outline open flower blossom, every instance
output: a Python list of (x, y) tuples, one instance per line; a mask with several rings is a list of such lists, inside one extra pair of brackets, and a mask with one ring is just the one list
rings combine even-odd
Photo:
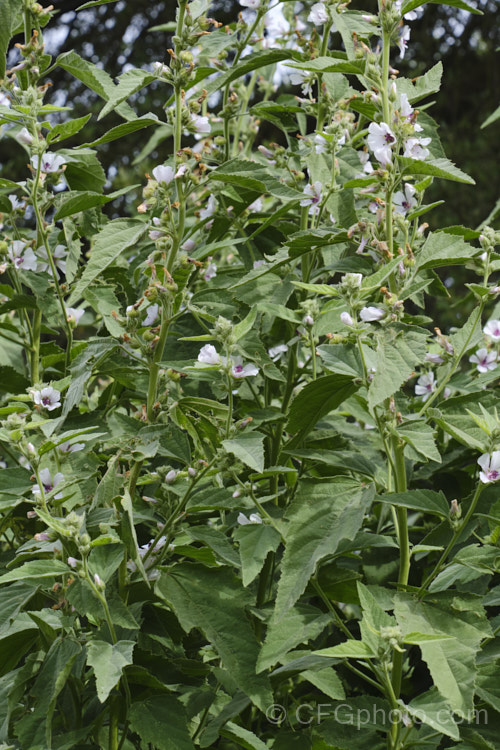
[(316, 2), (312, 7), (310, 12), (308, 16), (308, 21), (312, 22), (315, 25), (320, 25), (325, 24), (328, 20), (328, 15), (326, 7), (323, 2)]
[(401, 93), (400, 98), (400, 104), (399, 113), (401, 118), (405, 120), (410, 121), (414, 112), (414, 110), (409, 101), (408, 97), (406, 93)]
[(23, 203), (15, 194), (11, 194), (7, 196), (11, 204), (12, 210), (13, 212), (17, 209), (23, 208)]
[(405, 215), (408, 211), (412, 210), (417, 204), (415, 197), (416, 190), (414, 186), (409, 183), (405, 183), (404, 187), (404, 191), (398, 191), (394, 194), (393, 199), (394, 208), (395, 212)]
[(270, 358), (271, 358), (273, 362), (279, 361), (282, 357), (288, 350), (288, 346), (285, 344), (279, 344), (275, 346), (268, 349), (268, 354)]
[(173, 181), (174, 177), (174, 171), (171, 166), (160, 165), (155, 167), (152, 171), (153, 176), (155, 180), (159, 183), (163, 183), (167, 185)]
[(255, 10), (259, 7), (261, 3), (260, 0), (239, 0), (239, 4), (244, 7), (251, 8), (249, 9)]
[[(404, 18), (409, 21), (414, 20), (418, 17), (418, 15), (416, 11), (409, 11), (403, 15)], [(403, 0), (395, 0), (394, 7), (394, 8), (400, 12), (401, 12), (402, 4)]]
[(209, 199), (205, 208), (201, 209), (199, 213), (200, 219), (205, 219), (210, 217), (216, 212), (217, 203), (214, 196), (210, 195)]
[(57, 390), (50, 386), (46, 386), (40, 390), (32, 390), (31, 393), (34, 403), (45, 408), (49, 411), (53, 411), (61, 406), (60, 395), (61, 397), (60, 391)]
[(82, 451), (85, 447), (85, 443), (70, 443), (68, 440), (58, 445), (58, 450), (62, 453), (72, 453)]
[(368, 174), (374, 171), (374, 170), (369, 157), (369, 153), (365, 151), (359, 151), (358, 154), (360, 161), (363, 166), (363, 173)]
[(385, 317), (386, 313), (383, 309), (378, 308), (374, 306), (367, 307), (363, 307), (360, 312), (360, 317), (363, 322), (375, 322), (380, 320)]
[(483, 333), (495, 342), (500, 341), (500, 320), (491, 319), (483, 328)]
[[(41, 158), (40, 167), (41, 172), (48, 173), (53, 173), (61, 170), (66, 161), (62, 155), (47, 151)], [(31, 163), (34, 169), (38, 170), (40, 156), (36, 155), (31, 157)]]
[(436, 386), (434, 379), (434, 372), (430, 372), (420, 376), (415, 387), (415, 395), (422, 397), (422, 401), (426, 401), (434, 390), (435, 390)]
[(497, 353), (494, 351), (489, 351), (485, 348), (480, 348), (474, 354), (469, 357), (469, 362), (476, 364), (478, 372), (485, 373), (496, 368), (498, 363), (497, 360)]
[(14, 240), (8, 250), (8, 257), (13, 263), (16, 269), (23, 270), (37, 271), (38, 266), (36, 257), (31, 247), (28, 247), (25, 243), (20, 240)]
[(66, 310), (67, 320), (74, 323), (76, 325), (78, 324), (82, 316), (84, 315), (85, 311), (84, 309), (77, 309), (69, 307)]
[(398, 45), (400, 53), (400, 59), (404, 58), (407, 47), (408, 42), (410, 38), (410, 26), (404, 25), (399, 29), (398, 41)]
[(217, 273), (217, 265), (213, 262), (211, 262), (211, 258), (208, 258), (209, 262), (203, 274), (203, 278), (207, 282), (216, 277)]
[(211, 127), (208, 116), (201, 116), (194, 113), (191, 113), (190, 117), (191, 127), (194, 132), (201, 135), (205, 134), (209, 134), (211, 131)]
[(257, 513), (251, 513), (248, 518), (244, 513), (240, 512), (237, 518), (237, 523), (240, 525), (258, 524), (262, 524), (262, 520), (261, 516)]
[(306, 197), (300, 201), (300, 206), (304, 207), (306, 206), (310, 206), (309, 210), (309, 214), (316, 214), (319, 210), (319, 204), (321, 200), (321, 182), (317, 181), (312, 184), (307, 185), (302, 192)]
[[(68, 254), (66, 248), (62, 245), (57, 245), (52, 252), (52, 257), (55, 267), (61, 271), (64, 275), (66, 272), (66, 258)], [(48, 261), (49, 261), (47, 251), (45, 247), (41, 247), (37, 249), (38, 257), (43, 259), (41, 260), (39, 265), (38, 270), (43, 272), (47, 272), (52, 276), (52, 269)]]
[[(57, 472), (52, 478), (49, 468), (45, 468), (39, 472), (39, 476), (43, 489), (44, 493), (49, 493), (57, 487), (60, 483), (64, 481), (64, 476), (61, 472)], [(32, 486), (32, 493), (36, 496), (40, 496), (42, 494), (39, 483)], [(62, 492), (55, 495), (55, 499), (59, 499), (63, 496)]]
[(158, 302), (150, 305), (147, 309), (147, 313), (143, 323), (144, 326), (151, 326), (155, 323), (158, 318), (159, 311), (159, 307)]
[(237, 357), (232, 358), (232, 365), (231, 370), (233, 377), (238, 379), (257, 375), (259, 372), (259, 370), (254, 364), (250, 363), (243, 365), (243, 359), (239, 356), (235, 356)]
[(404, 148), (404, 157), (420, 160), (424, 160), (428, 157), (430, 153), (426, 146), (433, 140), (429, 137), (424, 138), (410, 137), (405, 141)]
[(384, 122), (379, 123), (371, 122), (368, 128), (368, 135), (367, 142), (370, 149), (374, 154), (377, 160), (384, 166), (391, 162), (392, 154), (392, 147), (396, 140), (395, 136), (388, 124)]
[(216, 365), (220, 363), (221, 359), (214, 346), (210, 344), (206, 344), (208, 345), (203, 346), (198, 355), (198, 362), (208, 365)]
[(477, 462), (480, 466), (482, 470), (479, 475), (481, 482), (486, 483), (494, 482), (500, 480), (500, 451), (494, 451), (490, 454), (486, 453), (480, 456)]

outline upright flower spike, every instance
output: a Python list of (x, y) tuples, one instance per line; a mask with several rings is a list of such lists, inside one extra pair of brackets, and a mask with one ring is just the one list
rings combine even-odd
[(495, 451), (490, 454), (487, 453), (480, 456), (477, 462), (482, 470), (480, 473), (480, 481), (486, 484), (500, 480), (500, 451)]
[(368, 128), (368, 135), (367, 142), (370, 149), (374, 154), (376, 159), (384, 166), (391, 163), (392, 155), (392, 148), (396, 141), (396, 137), (388, 124), (384, 122), (379, 123), (371, 122)]

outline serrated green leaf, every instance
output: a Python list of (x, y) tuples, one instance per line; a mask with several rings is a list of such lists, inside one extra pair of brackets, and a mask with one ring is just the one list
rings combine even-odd
[(112, 128), (102, 136), (89, 143), (83, 144), (77, 148), (91, 147), (110, 142), (153, 125), (159, 125), (161, 124), (157, 117), (150, 114), (151, 115), (145, 115), (134, 120), (130, 120)]
[(255, 636), (245, 613), (245, 607), (253, 601), (251, 596), (238, 582), (228, 568), (206, 568), (202, 565), (183, 563), (170, 568), (168, 574), (162, 574), (155, 587), (157, 595), (166, 600), (173, 608), (184, 630), (188, 632), (194, 627), (201, 629), (219, 653), (224, 667), (229, 673), (239, 689), (246, 693), (258, 707), (264, 710), (272, 701), (269, 683), (265, 675), (256, 675), (255, 669), (258, 655), (258, 646)]
[(14, 581), (21, 581), (30, 578), (49, 578), (59, 576), (71, 572), (71, 569), (64, 563), (58, 560), (47, 560), (41, 559), (27, 562), (19, 567), (15, 568), (0, 576), (0, 584), (3, 584)]
[(11, 37), (22, 17), (23, 5), (23, 0), (3, 0), (0, 4), (0, 79), (5, 78), (6, 66), (6, 56)]
[(425, 332), (408, 326), (387, 328), (377, 334), (376, 370), (368, 392), (368, 401), (370, 409), (372, 409), (386, 399), (393, 395), (401, 386), (407, 380), (412, 376), (415, 366), (424, 360), (427, 349), (427, 336)]
[(74, 119), (61, 123), (56, 124), (49, 132), (46, 137), (47, 143), (59, 142), (76, 134), (83, 128), (90, 118), (92, 114), (89, 114), (82, 117)]
[(446, 735), (458, 741), (460, 735), (457, 725), (454, 720), (451, 712), (445, 700), (441, 697), (436, 689), (432, 689), (412, 700), (406, 707), (411, 716), (428, 725), (438, 732)]
[(136, 185), (126, 187), (107, 195), (96, 192), (88, 191), (72, 191), (63, 195), (61, 200), (58, 203), (58, 207), (54, 219), (56, 221), (96, 206), (104, 205), (107, 203), (137, 187)]
[(472, 178), (457, 167), (449, 160), (445, 158), (430, 159), (426, 161), (417, 160), (407, 157), (397, 157), (403, 174), (408, 175), (428, 175), (472, 185), (476, 183)]
[(305, 604), (298, 604), (286, 613), (286, 617), (275, 626), (272, 622), (268, 628), (263, 646), (258, 658), (257, 671), (260, 672), (273, 666), (278, 662), (290, 651), (297, 646), (315, 638), (326, 628), (331, 621), (331, 615), (323, 613), (316, 608)]
[(479, 252), (464, 240), (462, 236), (449, 233), (445, 231), (431, 233), (427, 238), (421, 250), (417, 256), (417, 266), (422, 269), (438, 267), (464, 263)]
[(386, 502), (396, 506), (409, 508), (415, 510), (426, 512), (442, 516), (444, 518), (449, 518), (450, 509), (447, 501), (443, 493), (430, 490), (413, 489), (407, 492), (401, 493), (387, 493), (376, 498), (382, 502)]
[(478, 14), (482, 15), (482, 11), (466, 2), (465, 0), (408, 0), (403, 6), (400, 13), (405, 14), (419, 7), (427, 2), (435, 4), (441, 4), (462, 9), (474, 14)]
[(253, 431), (251, 432), (243, 433), (234, 438), (222, 441), (222, 445), (228, 453), (231, 453), (256, 472), (262, 472), (264, 468), (264, 436), (258, 432)]
[(234, 741), (239, 746), (245, 748), (245, 750), (268, 750), (269, 746), (260, 739), (252, 732), (232, 722), (228, 722), (220, 731), (221, 736)]
[(87, 665), (93, 667), (96, 681), (97, 693), (100, 702), (104, 703), (113, 689), (120, 679), (124, 667), (132, 663), (133, 659), (133, 651), (135, 644), (133, 641), (122, 640), (112, 645), (112, 644), (95, 639), (88, 642), (87, 647)]
[(305, 386), (299, 393), (292, 402), (286, 427), (287, 431), (293, 433), (298, 433), (302, 439), (312, 429), (319, 419), (339, 407), (342, 403), (356, 392), (360, 386), (354, 383), (351, 376), (339, 374), (334, 374), (321, 377)]
[(91, 283), (126, 250), (137, 244), (144, 234), (147, 228), (145, 223), (131, 219), (115, 219), (109, 223), (95, 236), (89, 260), (69, 299), (68, 303), (69, 307), (76, 302)]
[(353, 639), (335, 646), (315, 651), (313, 653), (319, 656), (335, 658), (375, 659), (376, 655), (366, 643)]
[(482, 129), (488, 126), (499, 119), (500, 119), (500, 104), (495, 111), (490, 115), (486, 119), (481, 125), (481, 129)]
[[(441, 464), (441, 456), (437, 448), (433, 428), (424, 422), (414, 422), (410, 421), (398, 427), (398, 433), (413, 450), (410, 454), (411, 458), (418, 460), (422, 457)], [(407, 449), (405, 453), (410, 453)]]
[(242, 582), (245, 587), (249, 585), (256, 577), (260, 572), (270, 551), (276, 551), (280, 543), (281, 539), (280, 535), (274, 527), (266, 524), (247, 524), (239, 527), (236, 531), (234, 535), (235, 540), (239, 543), (239, 552), (242, 570)]
[(115, 109), (133, 94), (137, 92), (145, 86), (156, 80), (156, 76), (148, 71), (136, 68), (127, 71), (118, 77), (118, 83), (110, 94), (107, 102), (99, 114), (98, 120), (100, 120)]
[(138, 734), (144, 744), (149, 744), (158, 750), (194, 750), (194, 746), (189, 734), (185, 706), (173, 695), (166, 693), (160, 695), (154, 695), (142, 701), (133, 703), (129, 712), (129, 719), (132, 730)]

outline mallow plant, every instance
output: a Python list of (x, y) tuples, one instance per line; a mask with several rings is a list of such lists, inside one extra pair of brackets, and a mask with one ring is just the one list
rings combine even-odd
[[(500, 729), (499, 654), (500, 419), (496, 408), (500, 337), (499, 232), (489, 226), (431, 228), (441, 202), (426, 199), (428, 187), (441, 180), (474, 183), (444, 155), (429, 108), (440, 89), (441, 63), (411, 81), (397, 72), (424, 4), (421, 0), (380, 0), (377, 13), (352, 10), (347, 2), (300, 3), (245, 0), (228, 27), (211, 17), (208, 0), (179, 1), (175, 18), (164, 18), (165, 58), (112, 79), (104, 69), (70, 51), (53, 60), (42, 33), (55, 11), (30, 0), (3, 0), (0, 5), (0, 118), (3, 139), (24, 155), (24, 170), (0, 177), (1, 242), (0, 491), (0, 742), (4, 750), (124, 749), (379, 750), (497, 748)], [(143, 182), (114, 191), (98, 160), (101, 146), (143, 129), (143, 151), (134, 155)], [(89, 141), (84, 132), (91, 113), (75, 119), (51, 89), (51, 73), (57, 65), (84, 83), (99, 98), (98, 137)], [(451, 329), (426, 314), (427, 299), (437, 295), (473, 310)], [(164, 92), (164, 109), (137, 116), (145, 86)], [(450, 294), (439, 270), (464, 265), (469, 283)], [(125, 195), (128, 215), (113, 213), (113, 199)], [(464, 0), (447, 0), (450, 8), (478, 12)], [(110, 112), (120, 124), (105, 130)]]

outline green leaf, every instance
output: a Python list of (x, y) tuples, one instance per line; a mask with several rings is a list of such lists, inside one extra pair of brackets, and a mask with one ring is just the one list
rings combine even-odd
[(264, 468), (264, 436), (258, 432), (254, 431), (241, 434), (234, 438), (222, 441), (222, 445), (227, 452), (232, 454), (256, 472), (262, 472)]
[(116, 140), (129, 134), (151, 126), (161, 124), (157, 117), (151, 115), (145, 115), (134, 120), (130, 120), (117, 126), (112, 128), (102, 136), (91, 142), (83, 144), (77, 148), (91, 147)]
[(75, 286), (68, 302), (69, 306), (73, 305), (81, 296), (87, 287), (110, 265), (124, 252), (137, 244), (144, 234), (147, 228), (145, 223), (131, 219), (116, 219), (111, 221), (95, 236), (89, 260), (80, 279)]
[(104, 703), (115, 686), (120, 679), (122, 674), (123, 668), (133, 662), (133, 651), (135, 644), (133, 641), (122, 640), (113, 645), (96, 639), (88, 642), (87, 647), (87, 665), (93, 667), (96, 681), (97, 693), (100, 702)]
[(306, 670), (301, 673), (301, 677), (309, 682), (326, 695), (334, 700), (342, 700), (346, 698), (344, 688), (340, 679), (330, 666), (323, 669), (315, 670)]
[(248, 586), (256, 577), (260, 572), (270, 551), (276, 551), (280, 543), (281, 539), (280, 535), (274, 527), (266, 524), (247, 524), (239, 527), (234, 534), (234, 538), (239, 544), (239, 553), (241, 562), (243, 586)]
[(389, 493), (376, 497), (382, 502), (386, 502), (399, 507), (404, 507), (423, 512), (426, 512), (438, 515), (444, 518), (449, 518), (450, 509), (446, 498), (442, 492), (437, 492), (430, 490), (425, 490), (415, 489), (410, 491), (402, 493)]
[(91, 114), (61, 123), (56, 124), (49, 132), (46, 137), (46, 139), (48, 144), (52, 143), (59, 142), (76, 134), (83, 128), (90, 118)]
[(435, 685), (451, 710), (458, 713), (472, 711), (476, 674), (476, 656), (479, 649), (481, 640), (491, 633), (484, 612), (469, 611), (467, 596), (462, 595), (462, 600), (456, 592), (433, 593), (433, 603), (420, 602), (404, 593), (396, 593), (394, 613), (404, 635), (416, 632), (453, 636), (453, 640), (443, 640), (419, 644), (422, 656), (429, 669)]
[(15, 394), (24, 392), (30, 384), (27, 378), (10, 366), (0, 366), (0, 393), (8, 393)]
[(237, 158), (228, 161), (210, 173), (209, 179), (220, 181), (260, 193), (268, 193), (282, 200), (300, 200), (302, 193), (284, 184), (265, 167), (261, 163), (242, 158)]
[(145, 747), (148, 743), (157, 750), (194, 750), (194, 746), (189, 734), (185, 707), (175, 696), (166, 693), (161, 695), (156, 695), (140, 702), (133, 702), (129, 712), (129, 717), (131, 729), (138, 734)]
[(466, 2), (463, 0), (408, 0), (403, 6), (401, 10), (401, 14), (405, 14), (412, 10), (419, 7), (427, 2), (435, 4), (441, 4), (462, 9), (474, 14), (482, 14), (482, 11)]
[(89, 8), (98, 6), (106, 4), (113, 2), (117, 2), (117, 0), (91, 0), (82, 5), (77, 8), (77, 11), (83, 10)]
[(354, 383), (351, 376), (339, 374), (334, 374), (321, 377), (305, 386), (294, 399), (290, 408), (286, 431), (293, 433), (299, 433), (301, 439), (308, 433), (322, 417), (339, 407), (342, 403), (356, 392), (360, 386)]
[(156, 80), (156, 76), (150, 72), (140, 69), (132, 69), (127, 71), (118, 77), (118, 85), (115, 86), (109, 97), (107, 102), (99, 114), (98, 120), (100, 120), (115, 109), (130, 96), (149, 84)]
[(88, 149), (78, 151), (65, 149), (60, 149), (57, 153), (64, 156), (66, 160), (66, 168), (64, 177), (70, 189), (77, 191), (91, 191), (101, 193), (107, 178), (105, 173), (96, 155), (95, 151)]
[(252, 732), (232, 722), (228, 722), (220, 731), (220, 735), (235, 742), (239, 746), (244, 748), (247, 750), (269, 750), (269, 746), (260, 739)]
[(69, 573), (71, 570), (66, 564), (58, 560), (49, 560), (41, 559), (26, 562), (22, 565), (9, 571), (0, 577), (0, 584), (4, 584), (13, 581), (21, 581), (30, 578), (38, 579), (39, 578), (49, 578)]
[(482, 123), (481, 128), (482, 129), (488, 126), (499, 119), (500, 119), (500, 104), (495, 111)]
[(440, 89), (443, 70), (443, 66), (441, 61), (440, 61), (422, 76), (420, 76), (414, 81), (404, 78), (397, 78), (396, 83), (398, 94), (406, 93), (410, 103), (416, 103), (430, 94), (437, 93)]
[(289, 522), (285, 528), (286, 546), (282, 564), (282, 570), (277, 593), (274, 620), (283, 620), (305, 589), (310, 577), (314, 574), (317, 565), (322, 559), (335, 555), (340, 542), (345, 539), (352, 540), (361, 527), (363, 518), (374, 497), (373, 485), (364, 486), (350, 478), (342, 476), (322, 481), (303, 479), (285, 518)]
[(409, 715), (430, 726), (436, 731), (446, 735), (458, 741), (459, 737), (459, 731), (451, 712), (446, 702), (439, 694), (435, 687), (420, 695), (412, 700), (406, 707)]
[(423, 421), (415, 422), (409, 421), (397, 428), (398, 433), (413, 450), (404, 452), (415, 460), (421, 460), (422, 457), (441, 464), (441, 456), (436, 446), (434, 435), (434, 429)]
[(415, 366), (424, 360), (427, 349), (427, 337), (426, 333), (418, 329), (405, 326), (396, 326), (382, 330), (377, 335), (376, 370), (368, 391), (368, 401), (370, 410), (391, 396), (400, 388), (402, 384), (412, 376)]
[(141, 555), (139, 553), (139, 547), (134, 520), (134, 513), (132, 501), (129, 490), (125, 489), (124, 493), (121, 499), (121, 505), (124, 511), (122, 518), (122, 532), (124, 540), (127, 546), (128, 552), (141, 574), (144, 581), (149, 586), (149, 581), (143, 564)]
[(376, 658), (376, 655), (367, 644), (362, 641), (354, 640), (351, 640), (337, 645), (333, 647), (323, 649), (312, 652), (319, 656), (341, 658), (370, 659)]
[(207, 84), (206, 89), (208, 94), (221, 90), (229, 83), (238, 78), (242, 77), (248, 73), (272, 64), (293, 58), (297, 54), (289, 50), (276, 49), (268, 50), (258, 51), (244, 58), (243, 60), (215, 79)]
[(225, 534), (219, 530), (206, 526), (190, 526), (186, 531), (189, 536), (194, 540), (204, 543), (213, 550), (216, 556), (226, 563), (235, 567), (239, 567), (239, 558), (237, 553), (229, 542)]
[(6, 68), (6, 56), (11, 37), (22, 17), (23, 5), (23, 0), (3, 0), (0, 4), (0, 79), (5, 78)]
[(72, 191), (61, 196), (62, 200), (58, 201), (58, 207), (54, 219), (56, 221), (96, 206), (103, 205), (107, 203), (137, 187), (136, 185), (126, 187), (107, 195), (96, 192), (88, 191)]
[(363, 60), (336, 60), (333, 55), (320, 57), (301, 63), (291, 62), (287, 67), (308, 71), (320, 73), (327, 73), (360, 74), (364, 73), (365, 63)]
[(419, 645), (430, 642), (446, 640), (454, 637), (442, 634), (425, 634), (414, 632), (416, 633), (409, 633), (403, 638), (403, 642), (407, 644), (414, 645)]
[(24, 494), (26, 491), (31, 490), (33, 483), (30, 478), (31, 476), (31, 472), (22, 468), (9, 468), (0, 470), (0, 494), (11, 494), (16, 496)]
[(170, 568), (168, 574), (162, 574), (155, 587), (156, 594), (168, 602), (173, 608), (184, 630), (189, 633), (193, 627), (201, 629), (220, 655), (223, 665), (239, 688), (246, 693), (261, 710), (265, 710), (272, 700), (268, 679), (263, 675), (256, 675), (255, 670), (259, 648), (252, 628), (245, 614), (245, 608), (253, 602), (253, 596), (243, 588), (228, 568), (206, 568), (202, 565), (183, 563)]
[(451, 161), (445, 158), (430, 159), (426, 161), (417, 160), (407, 157), (397, 157), (403, 174), (408, 175), (428, 175), (472, 185), (476, 182), (468, 175), (455, 166)]
[(417, 263), (419, 268), (435, 268), (441, 266), (466, 263), (472, 257), (478, 253), (478, 249), (465, 242), (460, 235), (450, 234), (445, 231), (434, 232), (429, 235), (417, 257)]
[(90, 340), (85, 349), (73, 360), (71, 370), (72, 378), (63, 405), (63, 416), (67, 416), (73, 407), (79, 404), (83, 395), (85, 388), (87, 382), (91, 376), (94, 368), (99, 366), (111, 353), (118, 345), (114, 339), (108, 338), (102, 338), (100, 339)]
[(305, 644), (319, 635), (328, 625), (331, 621), (330, 615), (322, 612), (316, 608), (306, 604), (298, 604), (288, 612), (286, 617), (275, 626), (271, 623), (267, 630), (265, 642), (259, 655), (257, 671), (260, 672), (273, 666), (283, 658), (287, 653), (300, 644)]

